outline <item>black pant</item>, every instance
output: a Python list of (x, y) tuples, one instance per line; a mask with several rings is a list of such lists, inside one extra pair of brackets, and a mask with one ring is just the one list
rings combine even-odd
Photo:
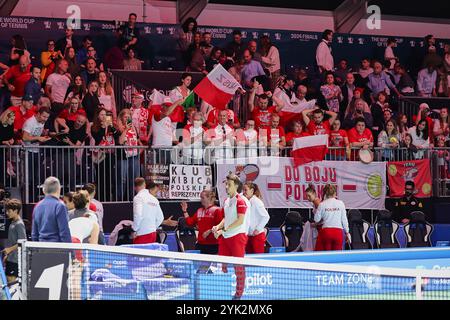
[(217, 255), (218, 253), (218, 245), (212, 245), (202, 244), (196, 243), (195, 248), (196, 250), (200, 250), (201, 255), (202, 254), (206, 254)]

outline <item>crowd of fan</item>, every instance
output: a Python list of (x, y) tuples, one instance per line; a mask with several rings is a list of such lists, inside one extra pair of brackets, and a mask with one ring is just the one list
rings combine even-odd
[[(4, 110), (0, 119), (0, 140), (2, 145), (41, 145), (74, 146), (91, 145), (110, 146), (115, 145), (130, 146), (146, 145), (158, 148), (170, 148), (177, 145), (185, 163), (201, 163), (205, 155), (203, 148), (209, 146), (215, 147), (214, 158), (271, 154), (278, 155), (280, 151), (292, 145), (295, 138), (306, 135), (329, 134), (331, 147), (347, 148), (329, 155), (331, 159), (351, 159), (350, 147), (367, 148), (378, 146), (386, 149), (382, 156), (384, 160), (394, 160), (394, 154), (389, 149), (405, 147), (403, 159), (419, 159), (424, 157), (423, 148), (448, 146), (450, 119), (445, 105), (439, 110), (431, 110), (427, 104), (421, 104), (419, 113), (411, 119), (398, 112), (398, 96), (450, 97), (450, 43), (444, 46), (444, 57), (436, 53), (436, 39), (432, 36), (426, 36), (421, 68), (417, 75), (408, 74), (407, 69), (395, 55), (395, 39), (389, 39), (385, 54), (385, 61), (375, 61), (369, 58), (362, 60), (359, 70), (350, 70), (347, 60), (343, 59), (335, 66), (331, 48), (333, 32), (326, 29), (315, 53), (318, 73), (312, 74), (303, 69), (298, 70), (295, 75), (282, 75), (279, 51), (266, 36), (244, 43), (240, 31), (233, 32), (234, 40), (224, 48), (213, 47), (211, 33), (198, 33), (195, 19), (188, 19), (179, 30), (175, 52), (180, 70), (184, 70), (180, 85), (175, 87), (162, 104), (146, 104), (143, 94), (133, 92), (131, 106), (116, 106), (115, 94), (110, 79), (109, 69), (141, 70), (141, 62), (136, 56), (139, 40), (139, 31), (136, 27), (136, 14), (130, 14), (129, 21), (117, 30), (118, 44), (106, 52), (102, 60), (98, 57), (91, 37), (85, 36), (80, 47), (74, 37), (74, 30), (67, 28), (64, 37), (57, 41), (47, 41), (48, 50), (41, 53), (41, 63), (31, 64), (30, 54), (26, 49), (25, 40), (19, 35), (13, 36), (9, 65), (0, 64), (4, 72), (0, 77), (0, 110)], [(242, 85), (227, 109), (221, 110), (202, 101), (201, 106), (186, 103), (191, 93), (192, 71), (207, 74), (219, 63)], [(139, 154), (142, 150), (129, 148), (121, 150), (121, 164), (111, 164), (124, 175), (129, 171), (136, 172), (129, 178), (130, 184), (139, 173)], [(9, 161), (3, 161), (1, 175), (14, 173), (13, 167)], [(98, 152), (91, 156), (99, 163), (110, 154)], [(448, 154), (443, 151), (440, 155), (442, 165), (449, 161)], [(0, 148), (0, 159), (6, 159), (4, 148)], [(240, 147), (236, 153), (231, 148), (236, 146)], [(275, 150), (261, 151), (261, 147)]]

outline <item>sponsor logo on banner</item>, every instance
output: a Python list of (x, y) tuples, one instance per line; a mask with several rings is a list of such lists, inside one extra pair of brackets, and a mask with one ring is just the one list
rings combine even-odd
[(212, 186), (212, 171), (210, 166), (173, 165), (170, 165), (170, 184), (169, 188), (170, 194), (170, 199), (181, 199), (200, 200), (200, 193), (205, 190), (211, 190)]
[[(301, 166), (295, 167), (291, 158), (262, 157), (260, 158), (248, 158), (244, 164), (226, 160), (218, 160), (217, 165), (217, 175), (219, 199), (226, 197), (224, 185), (220, 183), (230, 172), (238, 175), (243, 183), (251, 181), (257, 184), (260, 188), (266, 207), (271, 208), (308, 208), (312, 206), (307, 200), (305, 191), (309, 184), (313, 184), (316, 188), (317, 193), (321, 194), (325, 184), (331, 184), (337, 187), (338, 198), (344, 202), (347, 208), (370, 209), (383, 209), (386, 195), (386, 166), (384, 162), (374, 162), (369, 165), (355, 162), (329, 161), (312, 162)], [(268, 170), (265, 167), (267, 162), (277, 165)]]
[(51, 29), (51, 21), (45, 21), (43, 22), (44, 24), (45, 29)]

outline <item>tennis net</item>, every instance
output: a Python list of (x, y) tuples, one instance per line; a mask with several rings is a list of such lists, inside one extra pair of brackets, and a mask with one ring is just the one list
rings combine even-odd
[(303, 262), (274, 261), (258, 259), (226, 257), (189, 253), (169, 252), (166, 245), (156, 244), (113, 247), (84, 244), (22, 242), (20, 248), (19, 275), (21, 279), (22, 294), (28, 299), (113, 300), (227, 300), (238, 298), (245, 300), (296, 300), (303, 299), (406, 300), (415, 299), (448, 300), (450, 296), (450, 271), (444, 270), (404, 269)]

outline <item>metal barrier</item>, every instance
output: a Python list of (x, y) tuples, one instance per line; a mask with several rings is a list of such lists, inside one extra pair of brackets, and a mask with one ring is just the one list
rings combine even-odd
[[(238, 163), (246, 162), (241, 158), (247, 158), (264, 156), (285, 157), (290, 157), (292, 148), (262, 147), (221, 146), (198, 148), (184, 148), (177, 146), (170, 148), (151, 148), (144, 146), (135, 147), (117, 146), (106, 147), (96, 146), (81, 146), (76, 148), (67, 146), (49, 146), (31, 147), (17, 146), (9, 147), (1, 146), (0, 150), (1, 170), (0, 183), (9, 188), (20, 188), (24, 203), (36, 203), (43, 197), (42, 184), (47, 176), (56, 176), (61, 180), (62, 192), (75, 191), (88, 182), (93, 182), (98, 186), (97, 195), (99, 202), (128, 202), (133, 200), (134, 179), (139, 176), (144, 176), (148, 165), (214, 165), (217, 159), (234, 159), (239, 158)], [(450, 148), (423, 149), (415, 153), (408, 149), (402, 148), (389, 149), (385, 148), (373, 148), (373, 161), (405, 161), (423, 159), (430, 159), (431, 170), (434, 184), (433, 196), (446, 197), (450, 196), (449, 187), (450, 183), (449, 160)], [(344, 161), (359, 161), (359, 149), (347, 150), (343, 148), (329, 148), (325, 160)]]
[(413, 120), (413, 116), (415, 116), (418, 114), (420, 103), (427, 103), (431, 109), (438, 109), (444, 107), (450, 107), (450, 98), (432, 97), (422, 97), (408, 96), (404, 96), (399, 98), (399, 112), (405, 114), (407, 117), (409, 122), (408, 127), (414, 126)]

